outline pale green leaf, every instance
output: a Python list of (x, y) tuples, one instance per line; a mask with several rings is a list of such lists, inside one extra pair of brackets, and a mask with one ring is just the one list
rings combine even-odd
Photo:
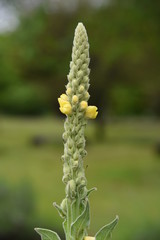
[(66, 235), (67, 235), (67, 220), (65, 219), (63, 223), (63, 228)]
[(86, 206), (84, 210), (80, 216), (72, 223), (71, 228), (71, 236), (76, 239), (80, 239), (79, 240), (83, 239), (85, 232), (86, 228), (88, 228), (90, 221), (89, 203), (87, 200)]
[(96, 240), (106, 240), (111, 238), (112, 234), (112, 232), (118, 222), (119, 218), (117, 215), (116, 218), (110, 223), (101, 228), (96, 234), (95, 237)]
[(39, 228), (35, 228), (35, 231), (40, 235), (42, 240), (61, 240), (57, 233), (47, 229)]
[(66, 214), (62, 208), (57, 204), (54, 202), (53, 205), (58, 211), (59, 215), (63, 218), (67, 215)]
[(89, 194), (92, 193), (94, 191), (96, 191), (98, 189), (95, 187), (92, 188), (87, 191), (87, 196), (91, 195)]

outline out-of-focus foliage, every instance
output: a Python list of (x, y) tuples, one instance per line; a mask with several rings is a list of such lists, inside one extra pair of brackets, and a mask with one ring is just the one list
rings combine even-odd
[(79, 20), (85, 24), (89, 35), (91, 62), (91, 79), (93, 83), (90, 91), (91, 91), (93, 103), (99, 106), (100, 110), (99, 120), (101, 118), (101, 114), (105, 115), (105, 113), (125, 115), (142, 114), (151, 114), (160, 115), (160, 83), (159, 79), (160, 47), (159, 43), (160, 37), (160, 5), (159, 1), (143, 0), (139, 1), (135, 0), (130, 1), (122, 0), (112, 0), (101, 8), (92, 8), (88, 5), (82, 4), (73, 12), (68, 12), (63, 9), (56, 11), (48, 10), (47, 6), (37, 8), (21, 16), (21, 23), (18, 29), (12, 33), (5, 36), (0, 36), (0, 45), (1, 55), (0, 62), (1, 66), (0, 73), (0, 92), (3, 92), (0, 100), (1, 112), (5, 112), (27, 114), (36, 114), (43, 113), (45, 108), (48, 111), (54, 111), (55, 107), (57, 108), (57, 98), (62, 91), (68, 72), (73, 35), (73, 31)]
[[(155, 143), (159, 141), (160, 124), (156, 119), (138, 119), (140, 120), (133, 119), (122, 121), (111, 121), (104, 127), (108, 137), (107, 142), (96, 144), (96, 139), (94, 138), (94, 127), (91, 123), (86, 130), (88, 155), (84, 162), (89, 187), (97, 186), (98, 191), (90, 197), (91, 205), (91, 227), (88, 234), (93, 237), (98, 230), (107, 218), (108, 223), (117, 213), (120, 217), (119, 225), (113, 234), (113, 240), (159, 240), (160, 210), (160, 206), (159, 202), (160, 196), (160, 157), (155, 150)], [(62, 222), (55, 208), (51, 207), (54, 199), (59, 203), (64, 195), (64, 186), (62, 182), (62, 164), (60, 160), (63, 149), (60, 137), (63, 131), (63, 122), (53, 118), (11, 118), (1, 117), (0, 160), (0, 173), (1, 179), (5, 179), (9, 185), (15, 185), (25, 179), (31, 183), (34, 193), (35, 199), (32, 200), (32, 196), (25, 186), (12, 190), (11, 187), (7, 187), (7, 197), (3, 198), (0, 189), (0, 213), (1, 225), (6, 227), (6, 215), (1, 213), (1, 209), (14, 219), (21, 214), (24, 216), (22, 222), (28, 224), (29, 219), (33, 221), (31, 226), (28, 230), (28, 234), (35, 234), (31, 237), (26, 238), (28, 239), (41, 240), (35, 232), (32, 227), (43, 227), (58, 231), (61, 237), (63, 228), (61, 226)], [(45, 137), (51, 138), (53, 144), (33, 145), (32, 138), (40, 133)], [(26, 207), (26, 203), (35, 206), (35, 213), (29, 210), (25, 212)], [(17, 194), (19, 194), (21, 204), (15, 204), (17, 201)], [(20, 229), (20, 233), (25, 235), (19, 239), (24, 240), (26, 237), (25, 233)], [(11, 235), (7, 240), (17, 240), (17, 238)], [(9, 220), (8, 225), (13, 229)], [(7, 239), (0, 236), (2, 240)]]
[(28, 239), (29, 237), (30, 231), (27, 230), (31, 228), (32, 223), (32, 218), (34, 215), (34, 201), (33, 194), (31, 186), (26, 183), (23, 183), (17, 187), (13, 189), (12, 187), (5, 182), (1, 180), (0, 185), (0, 223), (1, 221), (0, 228), (0, 238), (3, 239), (9, 239), (13, 237), (16, 239)]

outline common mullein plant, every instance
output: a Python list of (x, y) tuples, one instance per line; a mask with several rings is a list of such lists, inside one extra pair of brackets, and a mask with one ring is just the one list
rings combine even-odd
[[(87, 189), (87, 181), (85, 176), (85, 172), (83, 164), (83, 158), (86, 156), (84, 132), (88, 119), (95, 119), (98, 113), (96, 106), (88, 106), (88, 101), (90, 97), (88, 92), (89, 86), (89, 76), (90, 70), (88, 66), (90, 61), (89, 54), (89, 47), (88, 38), (85, 27), (82, 23), (79, 23), (75, 31), (72, 53), (72, 59), (70, 63), (70, 71), (68, 76), (68, 83), (66, 86), (66, 93), (62, 94), (58, 99), (61, 112), (66, 115), (66, 119), (64, 125), (65, 130), (63, 134), (64, 150), (64, 155), (62, 156), (63, 168), (63, 176), (62, 180), (65, 185), (65, 191), (66, 195), (60, 205), (53, 203), (59, 214), (63, 219), (63, 227), (66, 240), (103, 240), (110, 239), (112, 232), (118, 221), (118, 216), (110, 223), (101, 228), (93, 237), (88, 236), (88, 231), (90, 223), (90, 219), (89, 194), (97, 188)], [(47, 229), (39, 228), (34, 228), (41, 236), (41, 240), (61, 240), (57, 233)]]

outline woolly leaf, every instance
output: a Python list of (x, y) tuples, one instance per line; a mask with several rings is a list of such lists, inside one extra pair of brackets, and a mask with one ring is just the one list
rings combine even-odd
[(89, 203), (87, 200), (86, 206), (84, 210), (80, 216), (72, 223), (71, 228), (71, 236), (75, 239), (76, 239), (80, 240), (84, 238), (86, 228), (88, 228), (90, 221)]
[(98, 189), (95, 187), (92, 188), (87, 191), (87, 196), (91, 195), (89, 194), (92, 193), (94, 191), (96, 191)]
[(116, 218), (110, 223), (101, 228), (96, 234), (95, 236), (95, 240), (106, 240), (111, 238), (112, 234), (112, 232), (118, 222), (119, 218), (117, 215)]
[(66, 214), (60, 206), (54, 202), (53, 205), (58, 211), (59, 215), (63, 218), (67, 215)]
[(67, 220), (65, 219), (63, 223), (63, 228), (66, 235), (67, 237)]
[(39, 228), (35, 228), (35, 231), (40, 235), (42, 240), (61, 240), (57, 233), (47, 229)]

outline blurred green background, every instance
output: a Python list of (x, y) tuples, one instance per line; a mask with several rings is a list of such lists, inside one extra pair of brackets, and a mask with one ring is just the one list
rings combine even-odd
[(89, 232), (92, 236), (103, 225), (109, 222), (118, 214), (120, 218), (119, 224), (113, 234), (113, 240), (160, 240), (160, 93), (160, 2), (155, 0), (33, 0), (0, 0), (0, 240), (25, 240), (40, 239), (32, 228), (37, 227), (50, 228), (57, 231), (64, 240), (60, 217), (52, 206), (53, 201), (60, 203), (64, 196), (64, 186), (61, 181), (62, 175), (62, 164), (60, 159), (63, 152), (62, 138), (64, 117), (59, 113), (57, 99), (65, 90), (69, 68), (74, 31), (78, 22), (83, 22), (87, 29), (90, 45), (91, 69), (90, 104), (99, 106), (99, 114), (96, 120), (89, 122), (86, 132), (88, 157), (84, 161), (89, 188), (95, 186), (99, 189), (90, 197), (91, 207), (91, 227)]

